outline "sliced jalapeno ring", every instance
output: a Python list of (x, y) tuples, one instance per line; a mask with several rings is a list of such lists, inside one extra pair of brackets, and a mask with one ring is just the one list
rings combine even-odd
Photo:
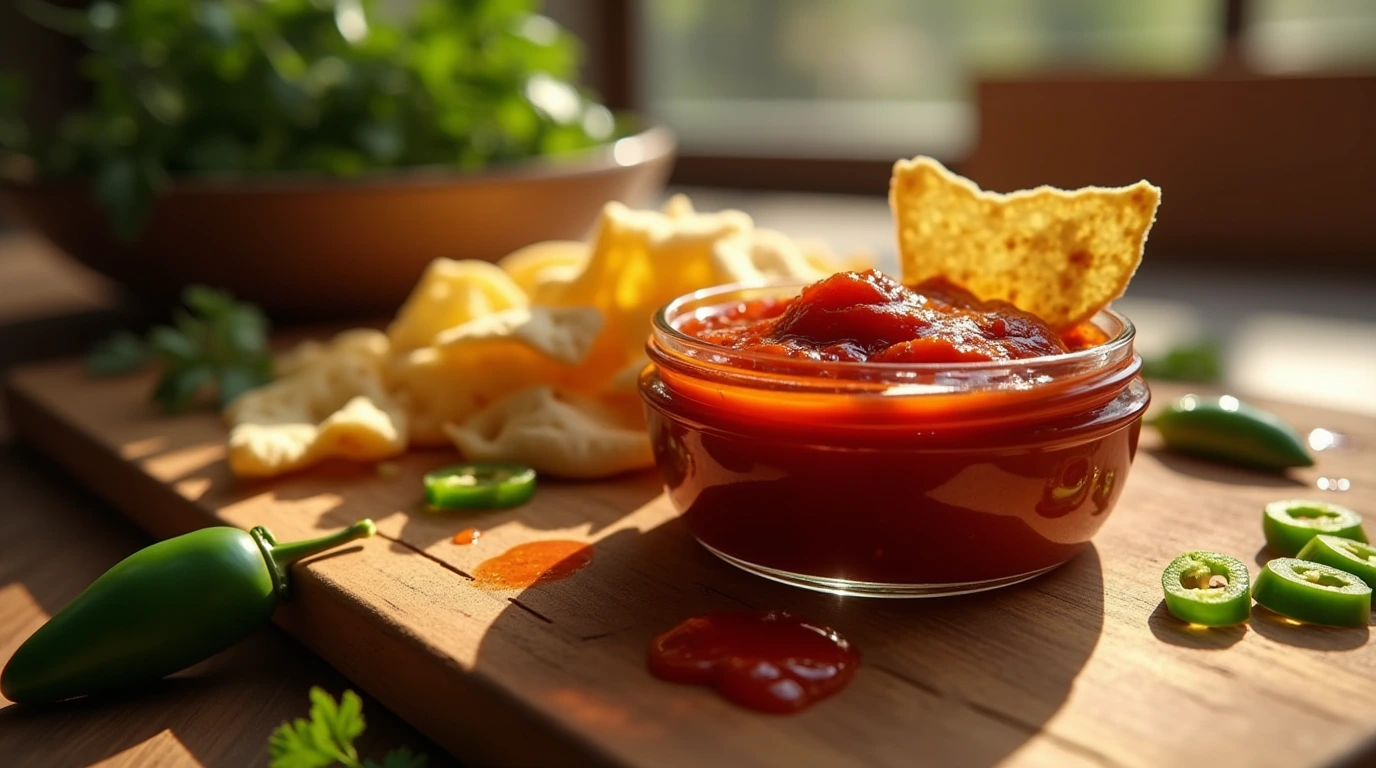
[(1298, 559), (1330, 566), (1351, 574), (1361, 579), (1370, 587), (1376, 590), (1376, 547), (1360, 541), (1325, 534), (1321, 534), (1310, 540), (1298, 555)]
[(426, 473), (424, 479), (426, 500), (430, 506), (441, 509), (494, 509), (514, 507), (529, 501), (534, 494), (536, 482), (535, 470), (522, 465), (494, 463), (471, 463), (446, 467)]
[(1263, 528), (1268, 548), (1281, 555), (1295, 557), (1311, 539), (1321, 533), (1366, 543), (1361, 516), (1348, 508), (1326, 502), (1303, 500), (1283, 500), (1269, 503), (1264, 507)]
[(1163, 573), (1162, 582), (1166, 605), (1171, 614), (1182, 621), (1203, 626), (1226, 626), (1244, 622), (1250, 617), (1249, 573), (1245, 565), (1236, 558), (1214, 552), (1195, 551), (1182, 554), (1173, 560)]
[(1312, 466), (1314, 462), (1299, 435), (1280, 418), (1268, 412), (1248, 405), (1231, 396), (1211, 398), (1186, 394), (1152, 420), (1169, 450), (1181, 453), (1267, 471), (1278, 471), (1293, 467)]
[(1372, 589), (1355, 575), (1327, 565), (1290, 558), (1279, 558), (1270, 561), (1258, 575), (1253, 590), (1253, 597), (1257, 603), (1283, 616), (1311, 624), (1360, 627), (1369, 623)]

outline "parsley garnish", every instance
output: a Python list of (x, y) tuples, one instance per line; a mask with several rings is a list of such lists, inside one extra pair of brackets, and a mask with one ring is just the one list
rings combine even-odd
[(122, 331), (99, 345), (86, 357), (87, 370), (94, 375), (112, 375), (137, 370), (155, 358), (163, 364), (163, 371), (151, 398), (167, 412), (182, 412), (207, 385), (215, 385), (222, 408), (245, 391), (271, 381), (272, 360), (267, 341), (269, 326), (262, 312), (254, 305), (235, 301), (230, 294), (198, 285), (188, 287), (183, 294), (184, 307), (174, 311), (172, 324), (152, 327), (145, 342), (129, 331)]
[(1223, 371), (1222, 348), (1216, 339), (1205, 339), (1194, 343), (1175, 346), (1160, 356), (1143, 360), (1142, 373), (1147, 379), (1154, 379), (1198, 383), (1216, 383), (1221, 380)]
[(351, 690), (345, 692), (338, 703), (324, 690), (314, 686), (310, 692), (311, 707), (308, 718), (285, 722), (272, 733), (267, 746), (273, 768), (324, 768), (335, 765), (342, 765), (348, 768), (424, 768), (428, 758), (403, 747), (388, 752), (380, 763), (360, 758), (353, 742), (362, 734), (366, 726), (360, 697)]

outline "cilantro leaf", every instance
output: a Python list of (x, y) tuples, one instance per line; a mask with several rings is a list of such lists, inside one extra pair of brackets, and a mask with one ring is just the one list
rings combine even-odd
[(354, 691), (347, 690), (338, 702), (322, 688), (314, 687), (309, 692), (311, 703), (309, 718), (284, 723), (271, 734), (268, 744), (271, 768), (319, 768), (339, 764), (352, 768), (425, 768), (428, 756), (414, 753), (405, 747), (388, 751), (381, 764), (369, 760), (360, 761), (354, 742), (364, 731), (366, 723), (362, 713), (362, 700)]
[(291, 723), (284, 723), (273, 732), (269, 739), (268, 748), (271, 768), (324, 768), (337, 762), (335, 750), (318, 745), (312, 731), (311, 724), (303, 719), (298, 719)]
[(86, 369), (92, 376), (110, 376), (132, 372), (145, 366), (151, 360), (151, 350), (135, 333), (125, 330), (117, 333), (96, 345), (88, 354), (85, 360)]
[(161, 377), (154, 390), (152, 397), (154, 401), (162, 405), (165, 411), (172, 413), (184, 411), (204, 386), (213, 380), (214, 372), (210, 366), (197, 363), (190, 363), (183, 366), (170, 368)]
[(361, 699), (352, 691), (346, 691), (338, 705), (328, 693), (319, 688), (311, 688), (310, 695), (312, 703), (310, 714), (314, 732), (322, 739), (336, 745), (340, 753), (348, 759), (340, 762), (357, 763), (357, 754), (353, 742), (365, 729)]
[(173, 312), (173, 324), (154, 327), (149, 333), (149, 344), (166, 365), (152, 398), (170, 412), (182, 411), (205, 387), (213, 384), (217, 390), (221, 408), (245, 392), (271, 381), (272, 361), (267, 339), (270, 327), (262, 312), (254, 305), (238, 302), (229, 293), (193, 284), (183, 292), (185, 308)]

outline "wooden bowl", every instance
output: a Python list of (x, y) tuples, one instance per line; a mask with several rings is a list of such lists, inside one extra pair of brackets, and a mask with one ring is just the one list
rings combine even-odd
[(476, 174), (428, 169), (406, 170), (346, 181), (273, 176), (228, 181), (180, 179), (159, 199), (143, 232), (134, 243), (117, 243), (87, 184), (74, 182), (7, 185), (2, 190), (19, 222), (28, 224), (74, 258), (150, 300), (166, 300), (190, 282), (219, 287), (261, 305), (273, 317), (304, 319), (390, 314), (406, 297), (427, 263), (438, 257), (495, 260), (524, 245), (543, 240), (584, 238), (606, 201), (618, 200), (634, 206), (650, 202), (660, 192), (673, 164), (675, 141), (667, 129), (653, 128), (607, 146), (558, 161), (538, 160)]

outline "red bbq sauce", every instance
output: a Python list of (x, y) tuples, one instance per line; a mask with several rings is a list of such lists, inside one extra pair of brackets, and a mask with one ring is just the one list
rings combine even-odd
[(564, 540), (548, 540), (521, 544), (502, 554), (484, 561), (475, 569), (473, 586), (487, 590), (519, 589), (537, 586), (569, 577), (586, 567), (593, 560), (593, 548), (581, 542)]
[(648, 655), (648, 668), (656, 677), (673, 682), (714, 687), (726, 699), (745, 707), (771, 713), (786, 714), (799, 712), (844, 688), (854, 675), (860, 660), (858, 652), (837, 631), (782, 611), (714, 613), (691, 618), (653, 640)]
[(949, 363), (1032, 358), (1059, 354), (1104, 340), (1078, 329), (1064, 338), (1037, 317), (1003, 301), (982, 301), (958, 286), (937, 278), (910, 289), (877, 270), (868, 271), (839, 273), (807, 287), (795, 298), (758, 300), (721, 308), (718, 312), (686, 320), (679, 329), (686, 334), (728, 348), (830, 362), (921, 363)]

